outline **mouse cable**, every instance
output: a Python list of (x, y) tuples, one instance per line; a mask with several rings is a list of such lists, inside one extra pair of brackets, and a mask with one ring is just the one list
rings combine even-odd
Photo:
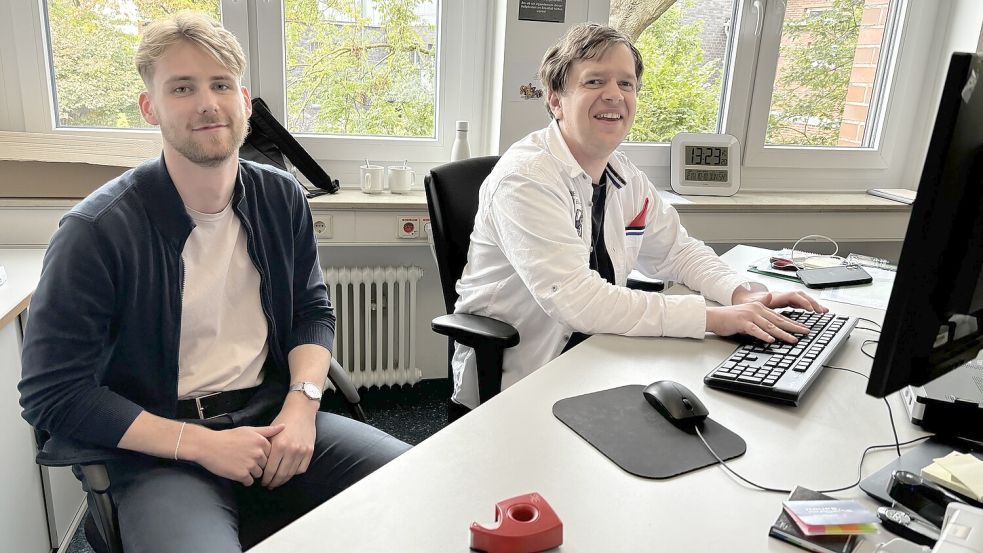
[[(859, 485), (862, 480), (862, 465), (867, 455), (873, 450), (880, 449), (893, 448), (897, 445), (904, 446), (908, 446), (926, 440), (932, 436), (923, 436), (898, 444), (880, 444), (867, 447), (862, 453), (858, 467), (858, 476), (856, 481), (849, 485), (832, 489), (816, 490), (820, 493), (833, 493), (847, 490)], [(697, 425), (694, 429), (706, 448), (718, 462), (722, 468), (732, 475), (753, 487), (763, 491), (786, 494), (790, 494), (792, 490), (786, 489), (773, 488), (760, 485), (745, 478), (730, 468), (728, 464), (718, 456), (708, 443)]]
[[(858, 479), (853, 484), (839, 488), (824, 490), (817, 490), (821, 493), (828, 493), (846, 490), (858, 485), (862, 479), (862, 465), (867, 454), (874, 449), (895, 448), (897, 455), (901, 456), (901, 446), (911, 444), (928, 438), (927, 436), (902, 443), (899, 440), (891, 406), (886, 397), (882, 398), (887, 407), (894, 440), (893, 444), (874, 445), (866, 448), (862, 454), (858, 468)], [(763, 486), (752, 482), (734, 471), (715, 452), (703, 436), (697, 424), (694, 429), (706, 448), (720, 464), (724, 469), (742, 481), (754, 487), (764, 491), (779, 493), (791, 493), (791, 490)], [(869, 376), (856, 370), (824, 364), (822, 367), (854, 373), (869, 380)], [(873, 340), (866, 340), (864, 345), (869, 342), (877, 343)]]

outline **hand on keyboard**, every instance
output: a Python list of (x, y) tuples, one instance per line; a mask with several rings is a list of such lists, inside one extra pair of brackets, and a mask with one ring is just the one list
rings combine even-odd
[(792, 334), (805, 335), (809, 333), (809, 328), (787, 318), (767, 307), (762, 303), (752, 302), (729, 306), (707, 308), (707, 330), (721, 336), (730, 336), (738, 334), (745, 334), (771, 344), (777, 339), (794, 344), (799, 340)]
[(848, 339), (857, 319), (828, 312), (822, 313), (800, 309), (782, 309), (777, 313), (810, 329), (809, 334), (801, 335), (797, 343), (791, 345), (771, 340), (760, 341), (756, 338), (744, 337), (741, 344), (731, 355), (705, 376), (704, 381), (708, 386), (793, 405), (797, 404), (802, 395), (818, 377), (823, 366)]

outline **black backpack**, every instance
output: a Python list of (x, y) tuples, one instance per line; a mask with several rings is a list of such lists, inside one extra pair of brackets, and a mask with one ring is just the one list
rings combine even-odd
[(252, 99), (252, 113), (249, 120), (249, 132), (239, 152), (239, 157), (262, 164), (267, 164), (286, 170), (285, 157), (313, 184), (320, 190), (309, 192), (307, 196), (312, 197), (324, 194), (334, 194), (340, 189), (339, 181), (330, 177), (279, 122), (273, 115), (264, 101), (258, 97)]

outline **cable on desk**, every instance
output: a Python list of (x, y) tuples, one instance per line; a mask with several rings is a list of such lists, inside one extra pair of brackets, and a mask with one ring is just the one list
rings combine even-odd
[(868, 322), (879, 328), (874, 329), (866, 328), (860, 328), (863, 330), (867, 330), (877, 332), (881, 332), (882, 325), (870, 319), (863, 317), (853, 317), (861, 321)]
[(875, 357), (874, 355), (867, 352), (864, 348), (867, 345), (872, 343), (877, 344), (880, 342), (877, 340), (864, 340), (860, 347), (860, 351), (869, 358), (874, 359)]
[[(871, 450), (894, 447), (899, 458), (901, 454), (901, 446), (909, 445), (928, 438), (928, 436), (900, 443), (893, 415), (893, 411), (886, 397), (883, 400), (887, 408), (895, 443), (869, 446), (862, 454), (858, 468), (858, 479), (850, 485), (838, 488), (823, 490), (817, 490), (821, 493), (829, 493), (843, 491), (857, 486), (862, 480), (862, 465), (866, 456)], [(706, 440), (697, 424), (694, 429), (706, 448), (725, 470), (742, 481), (763, 491), (789, 494), (792, 490), (763, 486), (755, 483), (742, 476), (729, 467), (725, 461), (719, 457)], [(826, 368), (844, 371), (856, 374), (869, 380), (869, 376), (856, 370), (829, 365), (822, 365)], [(877, 340), (865, 340), (860, 348), (869, 343), (877, 343)], [(865, 352), (868, 356), (873, 357)]]
[(708, 443), (697, 425), (694, 428), (697, 434), (707, 449), (725, 470), (742, 481), (752, 486), (761, 490), (770, 492), (790, 494), (792, 490), (774, 488), (763, 486), (750, 481), (739, 474), (729, 467), (726, 462), (719, 457)]
[[(893, 416), (893, 411), (886, 397), (883, 398), (888, 411), (890, 423), (895, 440), (896, 449), (898, 457), (901, 457), (900, 445), (895, 423)], [(829, 365), (823, 365), (823, 367), (831, 369), (844, 371), (856, 374), (869, 380), (869, 376), (856, 370)], [(866, 343), (871, 342), (876, 343), (876, 341), (866, 340), (861, 346), (861, 350)]]
[(898, 447), (906, 447), (928, 439), (932, 436), (923, 436), (898, 444), (894, 443), (890, 444), (881, 444), (870, 446), (864, 450), (861, 456), (860, 462), (858, 466), (858, 479), (851, 485), (839, 488), (827, 490), (820, 490), (821, 493), (832, 493), (846, 490), (859, 485), (863, 478), (862, 475), (862, 465), (867, 455), (871, 451), (875, 449), (882, 449)]
[[(847, 490), (860, 484), (862, 480), (862, 466), (865, 459), (869, 452), (876, 449), (880, 449), (907, 446), (926, 440), (932, 436), (925, 436), (900, 443), (884, 444), (873, 445), (868, 447), (863, 451), (858, 466), (858, 476), (856, 481), (849, 485), (832, 489), (816, 490), (820, 493), (833, 493)], [(706, 448), (726, 471), (751, 486), (763, 491), (778, 493), (790, 494), (792, 490), (763, 486), (753, 482), (742, 476), (729, 467), (714, 451), (703, 436), (698, 424), (694, 429)]]

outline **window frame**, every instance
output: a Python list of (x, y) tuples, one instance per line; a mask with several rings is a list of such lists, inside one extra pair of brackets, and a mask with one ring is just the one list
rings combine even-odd
[(872, 122), (866, 131), (871, 134), (872, 146), (856, 147), (819, 147), (799, 145), (766, 145), (765, 140), (775, 81), (785, 12), (785, 1), (768, 1), (757, 62), (757, 70), (751, 102), (748, 107), (749, 121), (744, 144), (744, 165), (749, 167), (810, 168), (835, 167), (849, 169), (867, 169), (882, 170), (890, 168), (889, 153), (897, 146), (895, 136), (890, 131), (890, 124), (894, 119), (891, 108), (897, 104), (895, 94), (900, 92), (897, 86), (900, 74), (906, 72), (900, 52), (905, 43), (905, 32), (911, 32), (910, 19), (912, 2), (908, 0), (894, 0), (889, 13), (893, 18), (885, 28), (892, 33), (886, 36), (881, 51), (885, 55), (879, 62), (875, 84), (878, 88), (879, 102), (871, 107)]
[[(467, 4), (483, 5), (478, 0), (438, 0), (437, 49), (438, 53), (435, 130), (435, 137), (384, 137), (296, 133), (295, 137), (316, 159), (355, 162), (368, 159), (386, 162), (407, 160), (420, 163), (442, 162), (449, 159), (455, 132), (455, 120), (470, 120), (470, 138), (472, 150), (481, 151), (474, 140), (483, 134), (482, 105), (484, 56), (485, 26), (481, 25), (481, 17), (487, 14), (485, 9), (465, 9)], [(253, 90), (264, 98), (273, 114), (283, 122), (286, 114), (286, 89), (284, 85), (285, 63), (284, 29), (282, 25), (268, 25), (257, 34), (255, 58), (258, 64)], [(283, 21), (283, 2), (261, 2), (256, 4), (257, 21)], [(349, 162), (345, 168), (351, 170)]]
[[(921, 0), (900, 0), (888, 49), (881, 50), (889, 57), (886, 74), (881, 78), (882, 97), (873, 126), (868, 132), (878, 132), (872, 148), (819, 148), (804, 146), (765, 146), (764, 139), (778, 59), (778, 49), (785, 11), (785, 0), (737, 0), (734, 33), (726, 82), (723, 87), (722, 110), (717, 132), (730, 134), (738, 138), (742, 147), (742, 188), (758, 190), (864, 190), (873, 186), (900, 186), (910, 140), (906, 139), (916, 128), (916, 116), (925, 106), (924, 87), (900, 85), (906, 82), (922, 83), (935, 76), (927, 66), (926, 60), (939, 47), (930, 40), (945, 15)], [(668, 143), (624, 143), (620, 149), (660, 187), (668, 187), (670, 168)], [(760, 34), (756, 33), (758, 13), (762, 17)], [(599, 0), (608, 6), (610, 0)]]
[[(472, 150), (481, 151), (485, 120), (482, 115), (486, 45), (486, 31), (481, 19), (490, 13), (481, 0), (438, 0), (440, 13), (438, 21), (437, 125), (435, 138), (387, 138), (347, 136), (298, 135), (298, 139), (319, 163), (340, 161), (341, 171), (331, 171), (343, 180), (358, 173), (356, 161), (369, 157), (383, 161), (437, 162), (449, 159), (456, 119), (470, 120)], [(150, 152), (158, 156), (161, 145), (160, 132), (155, 129), (56, 128), (44, 0), (12, 0), (8, 7), (11, 16), (6, 23), (0, 22), (0, 41), (5, 55), (0, 58), (0, 82), (6, 77), (17, 83), (15, 92), (0, 92), (0, 130), (9, 135), (19, 132), (46, 137), (35, 158), (39, 161), (87, 162), (105, 164), (109, 156), (94, 146), (102, 140), (113, 145), (114, 153), (128, 164)], [(278, 77), (272, 72), (284, 66), (282, 3), (263, 0), (220, 0), (223, 25), (237, 36), (247, 56), (247, 71), (242, 83), (252, 95), (264, 97), (279, 118), (285, 113), (285, 90), (270, 91)], [(4, 65), (9, 56), (15, 66), (9, 69)], [(279, 41), (279, 49), (271, 46), (271, 37)], [(257, 26), (262, 21), (277, 22)], [(278, 19), (269, 18), (275, 11)]]

